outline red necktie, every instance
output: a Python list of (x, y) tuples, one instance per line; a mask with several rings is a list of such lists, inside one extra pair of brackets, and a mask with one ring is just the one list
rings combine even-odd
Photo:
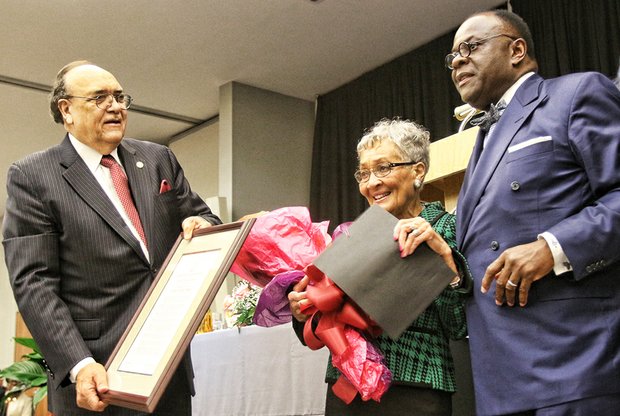
[(101, 164), (109, 169), (114, 187), (118, 196), (127, 215), (138, 233), (144, 244), (148, 247), (143, 228), (129, 189), (128, 180), (122, 168), (111, 155), (104, 155), (101, 160)]

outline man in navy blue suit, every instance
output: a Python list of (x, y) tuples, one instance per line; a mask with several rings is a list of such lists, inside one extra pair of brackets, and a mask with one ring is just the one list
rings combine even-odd
[(599, 73), (580, 73), (547, 80), (538, 75), (531, 34), (525, 22), (514, 13), (497, 10), (474, 14), (462, 24), (455, 35), (452, 51), (445, 59), (454, 83), (463, 100), (478, 109), (490, 112), (497, 107), (501, 117), (488, 131), (481, 129), (467, 169), (457, 208), (457, 236), (459, 247), (469, 260), (477, 289), (466, 307), (478, 415), (618, 415), (620, 407), (620, 207), (620, 92), (608, 78)]

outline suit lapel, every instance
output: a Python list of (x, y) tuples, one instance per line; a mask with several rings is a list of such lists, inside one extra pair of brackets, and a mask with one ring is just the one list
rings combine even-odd
[[(122, 142), (118, 148), (118, 152), (127, 175), (132, 196), (136, 205), (149, 247), (154, 242), (153, 215), (153, 206), (152, 199), (154, 191), (151, 186), (149, 173), (150, 167), (145, 159), (136, 150), (133, 146)], [(153, 250), (149, 248), (149, 252), (152, 258)]]
[(543, 79), (535, 73), (519, 88), (495, 127), (492, 135), (486, 144), (474, 171), (470, 173), (472, 163), (469, 164), (459, 204), (458, 239), (459, 246), (461, 246), (466, 237), (464, 231), (467, 230), (473, 214), (474, 209), (478, 204), (489, 182), (518, 130), (536, 107), (546, 100), (546, 94), (539, 94)]
[(112, 228), (129, 244), (144, 261), (147, 261), (137, 240), (126, 225), (113, 204), (105, 193), (96, 179), (70, 143), (67, 135), (61, 145), (61, 163), (66, 169), (62, 176), (75, 191), (78, 196), (82, 199)]
[(460, 247), (463, 239), (463, 230), (467, 229), (467, 226), (471, 217), (471, 209), (473, 209), (472, 205), (468, 203), (468, 196), (471, 194), (468, 191), (472, 179), (471, 177), (482, 150), (484, 137), (484, 132), (479, 130), (473, 150), (466, 169), (462, 185), (459, 193), (457, 211), (457, 243)]

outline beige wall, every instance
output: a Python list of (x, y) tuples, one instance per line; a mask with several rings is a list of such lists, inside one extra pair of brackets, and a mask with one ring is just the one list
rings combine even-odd
[(314, 103), (246, 85), (233, 82), (220, 87), (220, 170), (220, 195), (226, 197), (234, 220), (244, 215), (264, 210), (271, 210), (284, 206), (309, 205), (310, 181), (314, 121)]
[(194, 190), (204, 199), (218, 194), (218, 158), (219, 148), (218, 144), (219, 124), (215, 122), (203, 128), (170, 144), (170, 148), (174, 153), (182, 166), (186, 177)]
[(184, 170), (185, 175), (194, 191), (205, 200), (212, 210), (225, 222), (229, 222), (230, 218), (226, 209), (225, 201), (218, 198), (219, 188), (219, 124), (217, 120), (212, 123), (195, 131), (179, 140), (172, 142), (170, 146)]

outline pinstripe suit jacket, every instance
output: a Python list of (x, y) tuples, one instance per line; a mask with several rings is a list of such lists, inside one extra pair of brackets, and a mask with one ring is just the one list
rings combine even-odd
[[(199, 214), (213, 224), (222, 222), (191, 189), (176, 158), (168, 148), (157, 144), (124, 138), (117, 151), (125, 168), (149, 246), (150, 259), (146, 259), (140, 246), (99, 184), (66, 137), (61, 144), (29, 156), (9, 167), (7, 183), (8, 197), (3, 226), (5, 257), (16, 301), (27, 325), (41, 349), (49, 368), (49, 400), (51, 409), (56, 415), (85, 414), (75, 408), (75, 388), (68, 383), (68, 374), (71, 368), (86, 356), (93, 356), (97, 362), (105, 363), (124, 331), (181, 230), (182, 219)], [(159, 195), (159, 185), (164, 178), (172, 185), (172, 190)], [(111, 405), (106, 411), (110, 414), (133, 414)]]

